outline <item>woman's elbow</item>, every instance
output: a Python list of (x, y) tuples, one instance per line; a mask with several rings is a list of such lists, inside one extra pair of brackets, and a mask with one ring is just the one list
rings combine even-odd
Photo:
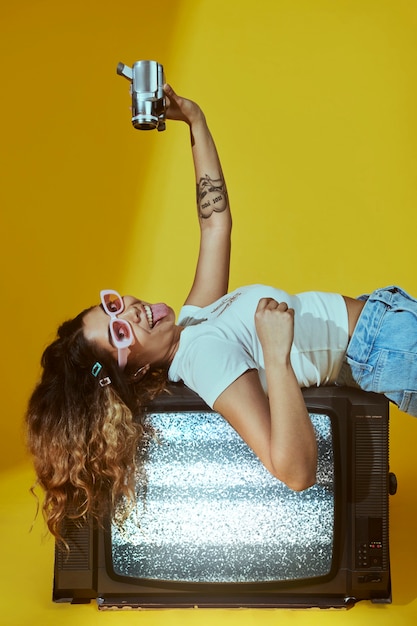
[(314, 467), (302, 468), (293, 468), (274, 466), (272, 472), (273, 476), (282, 482), (291, 490), (297, 492), (302, 492), (316, 484), (317, 477), (316, 474), (316, 464)]
[(303, 479), (290, 480), (285, 483), (290, 490), (297, 492), (302, 492), (316, 484), (316, 474), (304, 477)]

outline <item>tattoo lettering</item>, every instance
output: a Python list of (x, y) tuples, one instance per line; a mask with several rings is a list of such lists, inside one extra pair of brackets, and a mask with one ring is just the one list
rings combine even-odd
[(200, 217), (206, 219), (210, 217), (213, 212), (222, 212), (227, 209), (228, 203), (225, 181), (221, 178), (217, 179), (211, 179), (207, 174), (203, 177), (202, 177), (197, 185), (197, 205)]

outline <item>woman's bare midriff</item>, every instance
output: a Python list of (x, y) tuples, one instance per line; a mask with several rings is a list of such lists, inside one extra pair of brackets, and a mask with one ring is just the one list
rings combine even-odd
[(351, 337), (355, 328), (357, 322), (363, 308), (365, 304), (365, 301), (355, 299), (347, 296), (343, 296), (346, 304), (348, 315), (349, 338)]

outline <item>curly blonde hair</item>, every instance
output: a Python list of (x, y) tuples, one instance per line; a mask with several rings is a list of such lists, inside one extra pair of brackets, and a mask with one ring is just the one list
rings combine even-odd
[[(105, 515), (114, 513), (118, 501), (123, 495), (131, 502), (135, 495), (135, 475), (139, 450), (147, 437), (147, 427), (143, 417), (146, 404), (163, 388), (166, 381), (166, 372), (157, 369), (146, 376), (146, 385), (135, 383), (119, 369), (116, 362), (86, 341), (83, 332), (83, 319), (88, 309), (64, 324), (58, 329), (58, 338), (44, 350), (41, 363), (43, 368), (42, 376), (29, 401), (26, 418), (28, 448), (32, 455), (38, 483), (44, 490), (43, 513), (49, 530), (56, 539), (65, 543), (61, 534), (64, 521), (67, 517), (81, 522), (90, 515), (100, 522)], [(98, 363), (100, 367), (100, 377), (95, 377), (92, 372)], [(101, 387), (99, 381), (107, 377), (112, 383)]]

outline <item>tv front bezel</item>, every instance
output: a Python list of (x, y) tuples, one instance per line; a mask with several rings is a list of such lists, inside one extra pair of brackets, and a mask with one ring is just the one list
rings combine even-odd
[[(391, 588), (388, 539), (384, 540), (384, 550), (387, 555), (388, 567), (369, 569), (365, 572), (353, 572), (352, 561), (352, 537), (353, 529), (349, 529), (351, 510), (354, 505), (351, 481), (352, 477), (352, 434), (353, 422), (360, 416), (375, 422), (375, 415), (388, 427), (389, 413), (387, 400), (381, 396), (347, 388), (324, 387), (303, 390), (307, 408), (312, 413), (323, 413), (330, 416), (334, 446), (335, 479), (334, 514), (335, 524), (332, 562), (330, 570), (326, 575), (294, 581), (239, 583), (187, 583), (126, 578), (115, 574), (109, 566), (111, 555), (109, 543), (110, 521), (102, 529), (91, 523), (88, 529), (90, 536), (88, 548), (91, 577), (89, 584), (84, 584), (84, 589), (75, 589), (77, 582), (68, 586), (68, 582), (63, 582), (62, 564), (66, 556), (60, 556), (57, 548), (53, 601), (88, 602), (95, 598), (100, 609), (129, 607), (133, 608), (178, 607), (198, 606), (203, 607), (293, 607), (348, 608), (361, 600), (386, 603), (391, 602)], [(149, 412), (184, 412), (210, 410), (198, 397), (183, 386), (171, 385), (169, 391), (158, 398), (149, 408)], [(381, 494), (382, 499), (388, 499), (388, 437), (382, 435), (383, 457), (387, 459), (386, 494)]]

